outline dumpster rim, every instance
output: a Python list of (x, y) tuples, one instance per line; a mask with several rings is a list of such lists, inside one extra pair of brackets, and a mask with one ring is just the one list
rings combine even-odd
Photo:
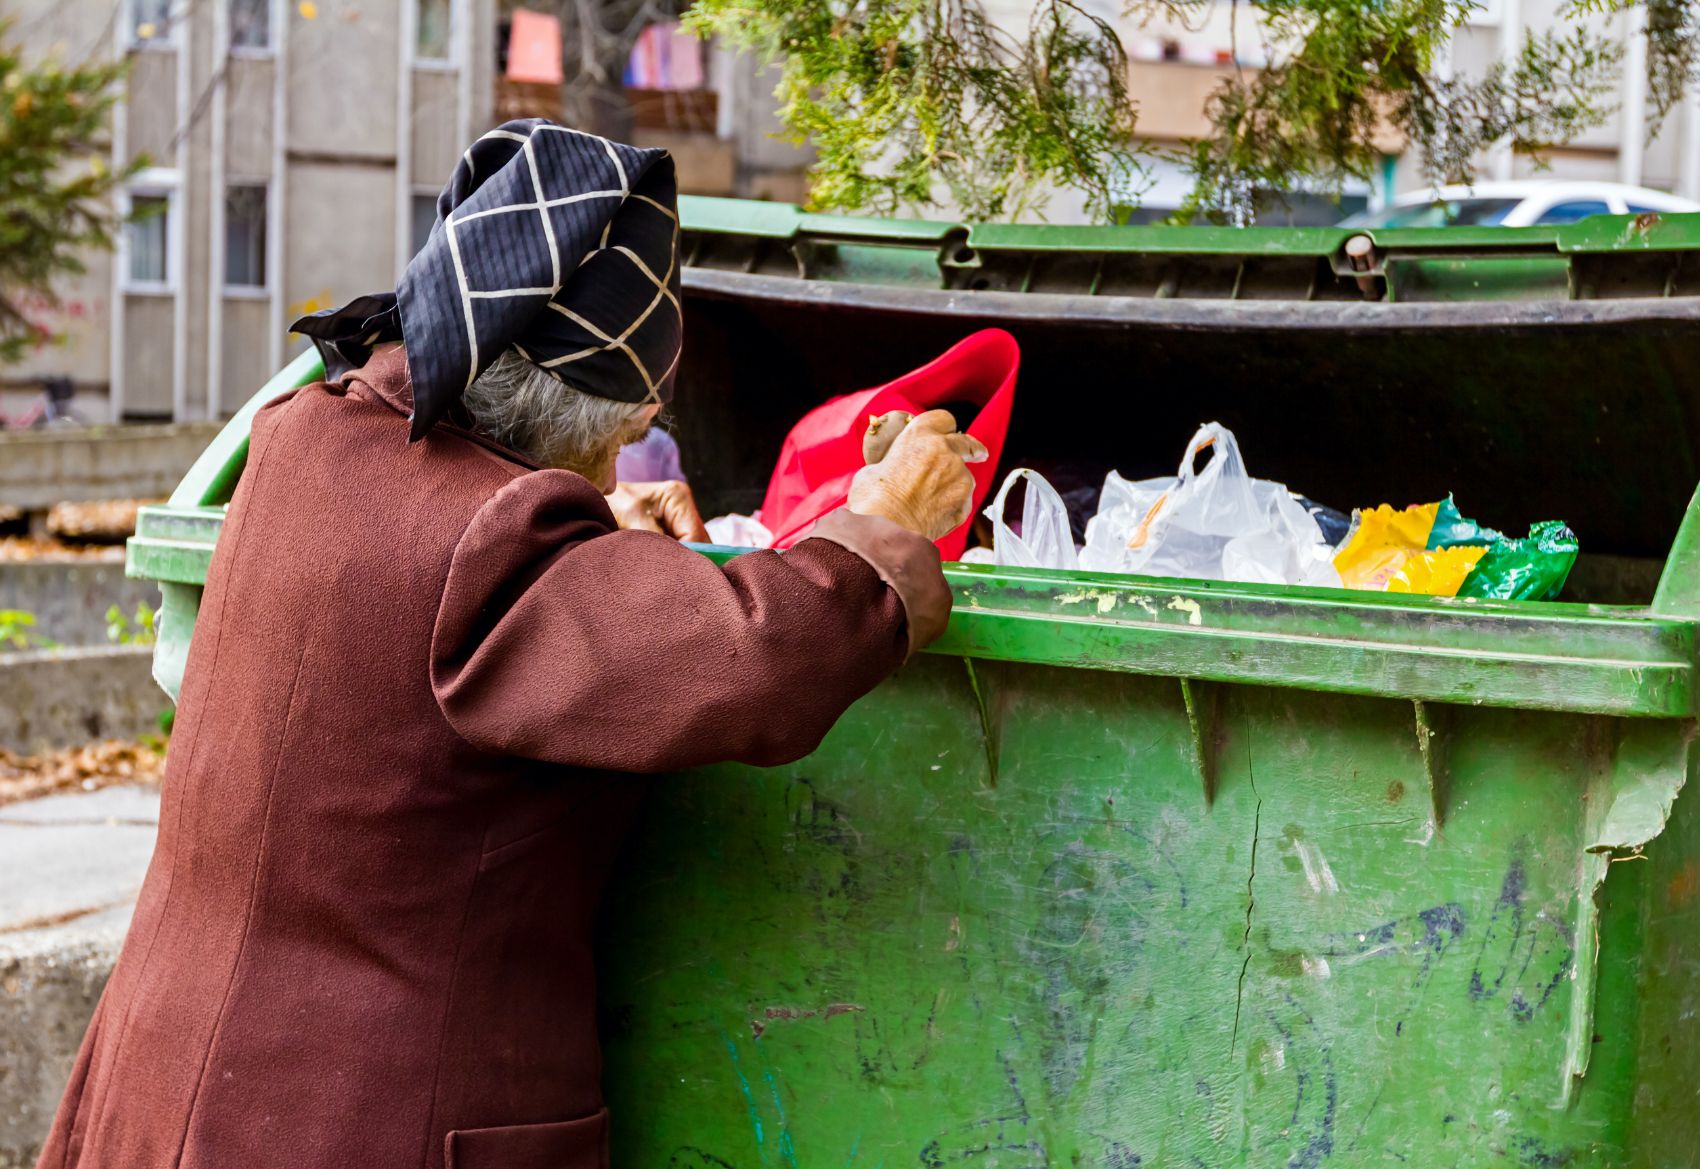
[[(1473, 603), (1275, 586), (952, 565), (946, 572), (957, 598), (951, 626), (929, 652), (945, 656), (1431, 702), (1635, 717), (1684, 718), (1694, 714), (1695, 624), (1642, 609), (1485, 601)], [(144, 509), (127, 550), (127, 575), (194, 587), (205, 582), (225, 509), (163, 505)], [(694, 546), (719, 564), (749, 550)]]
[(1700, 324), (1700, 297), (1634, 298), (1583, 300), (1422, 302), (1307, 301), (1165, 298), (932, 288), (816, 280), (688, 266), (681, 271), (686, 294), (710, 300), (790, 304), (798, 307), (933, 317), (987, 318), (1024, 323), (1065, 323), (1089, 327), (1160, 326), (1167, 329), (1236, 332), (1293, 331), (1347, 333), (1392, 333), (1446, 329), (1471, 332), (1646, 324)]

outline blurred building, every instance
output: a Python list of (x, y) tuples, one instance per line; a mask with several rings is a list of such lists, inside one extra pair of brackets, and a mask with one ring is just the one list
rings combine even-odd
[(63, 288), (64, 303), (44, 322), (69, 334), (67, 344), (45, 349), (4, 375), (15, 387), (40, 374), (67, 373), (78, 385), (77, 408), (85, 417), (198, 418), (224, 416), (239, 407), (286, 358), (288, 320), (352, 294), (392, 285), (411, 252), (436, 193), (469, 136), (490, 118), (494, 0), (11, 0), (22, 5), (12, 31), (33, 54), (56, 51), (71, 59), (122, 53), (132, 70), (112, 125), (114, 159), (145, 153), (152, 164), (129, 185), (123, 201), (151, 213), (126, 228), (115, 255), (91, 255), (87, 276)]
[[(494, 0), (7, 0), (7, 17), (30, 59), (126, 56), (132, 72), (111, 126), (114, 161), (146, 153), (151, 165), (128, 186), (122, 202), (148, 214), (127, 226), (115, 254), (90, 254), (86, 274), (63, 284), (61, 304), (29, 306), (38, 320), (67, 339), (0, 371), (0, 409), (20, 410), (49, 376), (69, 376), (76, 386), (75, 411), (89, 421), (228, 417), (305, 342), (286, 333), (294, 317), (394, 283), (434, 222), (436, 198), (467, 141), (514, 111), (497, 109), (527, 95), (502, 79), (510, 25)], [(675, 149), (685, 191), (797, 200), (808, 155), (775, 139), (770, 88), (746, 65), (709, 50), (692, 75), (666, 72), (631, 92), (639, 140)], [(559, 92), (533, 86), (529, 112), (560, 117)]]
[[(778, 78), (759, 68), (750, 56), (736, 55), (700, 41), (672, 20), (644, 28), (630, 54), (620, 89), (633, 123), (628, 138), (636, 144), (666, 148), (673, 154), (682, 193), (802, 202), (806, 197), (806, 175), (811, 153), (783, 140), (772, 90)], [(551, 47), (560, 44), (560, 27), (552, 15), (515, 6), (501, 20), (498, 31), (497, 120), (537, 115), (569, 122), (562, 99), (559, 58)]]
[[(285, 330), (296, 316), (393, 283), (433, 223), (436, 196), (467, 140), (507, 116), (563, 116), (562, 94), (537, 31), (554, 19), (503, 0), (7, 0), (11, 31), (31, 57), (126, 56), (132, 71), (112, 128), (114, 160), (145, 152), (152, 164), (128, 186), (123, 202), (151, 213), (128, 226), (115, 255), (91, 254), (85, 276), (65, 283), (61, 304), (29, 306), (39, 321), (67, 338), (0, 372), (0, 409), (20, 409), (48, 376), (69, 376), (77, 387), (76, 410), (88, 420), (226, 417), (304, 343)], [(683, 192), (800, 202), (806, 195), (807, 152), (779, 138), (772, 84), (753, 64), (661, 25), (645, 31), (623, 79), (636, 142), (673, 151)], [(1249, 6), (1220, 1), (1189, 9), (1186, 20), (1131, 21), (1116, 0), (1082, 0), (1118, 28), (1130, 56), (1128, 84), (1140, 110), (1139, 134), (1161, 150), (1204, 133), (1207, 96), (1234, 70), (1260, 68), (1268, 52)], [(1618, 110), (1606, 124), (1548, 155), (1548, 170), (1504, 151), (1483, 160), (1483, 178), (1615, 179), (1700, 197), (1700, 105), (1691, 99), (1648, 141), (1641, 9), (1587, 18), (1628, 45)], [(1512, 53), (1524, 34), (1558, 26), (1570, 0), (1487, 0), (1453, 42), (1443, 69), (1474, 76)], [(1294, 191), (1272, 201), (1261, 222), (1322, 223), (1426, 185), (1412, 153), (1391, 137), (1380, 173), (1336, 199)], [(1150, 159), (1123, 196), (1135, 223), (1160, 218), (1182, 203), (1191, 183), (1179, 163)], [(1025, 0), (984, 0), (990, 18), (1012, 34), (1025, 34), (1033, 7)], [(1052, 222), (1085, 222), (1081, 196), (1062, 191), (1044, 211)]]
[[(1672, 112), (1648, 140), (1648, 96), (1645, 69), (1645, 6), (1617, 14), (1586, 13), (1583, 18), (1594, 31), (1620, 39), (1625, 47), (1620, 92), (1607, 103), (1617, 107), (1604, 124), (1547, 153), (1543, 164), (1502, 149), (1480, 160), (1480, 178), (1616, 181), (1700, 197), (1700, 93)], [(1185, 8), (1185, 17), (1136, 22), (1123, 15), (1119, 0), (1085, 0), (1083, 7), (1117, 26), (1130, 58), (1128, 86), (1139, 107), (1139, 134), (1161, 149), (1207, 133), (1204, 107), (1210, 93), (1237, 70), (1257, 70), (1270, 56), (1252, 6), (1217, 0)], [(1464, 78), (1483, 75), (1496, 62), (1511, 63), (1526, 36), (1570, 27), (1575, 7), (1568, 0), (1485, 0), (1453, 40), (1441, 64), (1441, 73)], [(1390, 133), (1382, 168), (1372, 182), (1350, 184), (1340, 202), (1304, 192), (1284, 192), (1258, 220), (1267, 223), (1329, 224), (1346, 213), (1380, 205), (1392, 197), (1428, 188), (1416, 155)], [(1129, 194), (1142, 204), (1133, 222), (1160, 218), (1180, 205), (1191, 185), (1182, 166), (1157, 160)], [(1025, 30), (1031, 7), (1025, 0), (985, 0), (989, 14), (1008, 31)], [(1054, 222), (1083, 221), (1078, 201), (1064, 194), (1047, 213)]]

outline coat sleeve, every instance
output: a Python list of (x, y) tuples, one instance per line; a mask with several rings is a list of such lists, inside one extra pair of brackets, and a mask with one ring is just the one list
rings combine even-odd
[(772, 766), (810, 753), (841, 714), (943, 628), (951, 600), (932, 544), (885, 521), (838, 512), (819, 532), (784, 553), (752, 551), (721, 566), (668, 538), (648, 531), (618, 531), (602, 497), (581, 477), (561, 470), (522, 475), (481, 507), (453, 554), (433, 634), (431, 678), (438, 704), (458, 733), (481, 750), (591, 768), (651, 773), (728, 760)]

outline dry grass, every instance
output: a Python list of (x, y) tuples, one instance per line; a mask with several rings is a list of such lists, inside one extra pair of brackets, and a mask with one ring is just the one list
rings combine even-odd
[(135, 499), (57, 504), (46, 513), (44, 534), (26, 535), (23, 513), (17, 509), (0, 507), (0, 562), (45, 559), (120, 559), (123, 554), (122, 543), (134, 533), (138, 508), (146, 503)]
[(136, 500), (118, 500), (57, 504), (48, 511), (46, 525), (49, 534), (70, 542), (120, 543), (134, 534), (138, 509), (144, 502)]
[(63, 792), (91, 791), (114, 785), (158, 784), (163, 773), (165, 758), (162, 747), (156, 744), (118, 740), (112, 740), (31, 756), (22, 756), (0, 749), (0, 806), (20, 801)]

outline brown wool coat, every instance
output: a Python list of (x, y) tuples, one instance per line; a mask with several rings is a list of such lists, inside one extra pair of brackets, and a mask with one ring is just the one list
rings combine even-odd
[(585, 1169), (607, 1165), (590, 944), (593, 908), (641, 785), (628, 775), (727, 760), (777, 764), (810, 752), (845, 708), (901, 664), (909, 644), (941, 631), (950, 602), (932, 545), (883, 521), (838, 513), (791, 552), (746, 554), (724, 568), (652, 532), (616, 532), (602, 496), (577, 474), (541, 469), (451, 426), (408, 446), (405, 356), (394, 349), (336, 385), (316, 384), (280, 397), (256, 417), (250, 459), (209, 571), (167, 769), (159, 839), (127, 941), (86, 1038), (39, 1166), (49, 1169)]

